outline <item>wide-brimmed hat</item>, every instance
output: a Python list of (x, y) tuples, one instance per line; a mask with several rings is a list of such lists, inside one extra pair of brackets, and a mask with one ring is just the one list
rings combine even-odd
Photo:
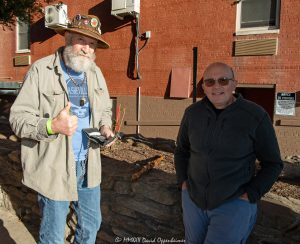
[(61, 35), (64, 35), (66, 31), (78, 33), (95, 39), (98, 40), (98, 48), (102, 48), (105, 49), (109, 48), (109, 44), (102, 39), (101, 34), (101, 24), (97, 16), (91, 15), (83, 15), (77, 14), (73, 19), (71, 23), (68, 24), (67, 28), (64, 28), (56, 29), (56, 32)]

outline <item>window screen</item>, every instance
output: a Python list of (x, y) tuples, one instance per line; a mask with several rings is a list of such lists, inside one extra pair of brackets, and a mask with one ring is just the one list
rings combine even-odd
[(19, 20), (20, 21), (17, 21), (18, 28), (17, 29), (17, 49), (18, 51), (23, 50), (29, 50), (29, 24), (27, 22), (23, 22)]
[(261, 27), (268, 26), (276, 26), (276, 16), (277, 0), (243, 0), (241, 3), (241, 28)]

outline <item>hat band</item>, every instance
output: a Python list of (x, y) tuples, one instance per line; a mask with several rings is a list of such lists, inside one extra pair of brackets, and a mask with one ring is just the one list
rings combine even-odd
[(87, 28), (83, 26), (80, 26), (74, 25), (69, 27), (70, 28), (76, 28), (90, 31), (91, 32), (98, 35), (101, 35), (99, 32), (89, 28)]

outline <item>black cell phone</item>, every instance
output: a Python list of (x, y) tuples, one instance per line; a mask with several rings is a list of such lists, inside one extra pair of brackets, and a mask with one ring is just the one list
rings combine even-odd
[(120, 133), (116, 133), (114, 136), (114, 137), (107, 138), (101, 135), (100, 131), (96, 128), (85, 128), (87, 129), (83, 129), (83, 131), (87, 136), (89, 140), (95, 143), (100, 145), (101, 146), (105, 146), (112, 142), (113, 141), (121, 138), (121, 137)]

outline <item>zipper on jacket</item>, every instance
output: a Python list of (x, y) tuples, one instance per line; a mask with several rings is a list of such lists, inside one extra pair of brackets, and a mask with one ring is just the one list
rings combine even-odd
[[(214, 150), (214, 143), (218, 143), (218, 136), (222, 129), (223, 129), (224, 125), (226, 119), (220, 119), (220, 116), (214, 118), (214, 120), (209, 117), (208, 122), (208, 130), (209, 128), (208, 140), (209, 144), (208, 145), (209, 147), (208, 152), (208, 156), (211, 156)], [(209, 192), (210, 180), (211, 180), (208, 162), (206, 165), (207, 183), (205, 187), (205, 209), (209, 208), (208, 207)], [(210, 128), (209, 127), (209, 122), (212, 122), (216, 124)]]
[[(208, 151), (207, 153), (209, 157), (213, 151), (213, 139), (215, 135), (215, 131), (212, 129), (215, 127), (211, 126), (212, 123), (216, 124), (217, 120), (216, 118), (208, 117), (208, 119), (207, 128), (209, 132), (207, 137)], [(208, 194), (209, 194), (208, 190), (210, 183), (210, 179), (209, 166), (207, 162), (206, 165), (207, 183), (205, 186), (204, 196), (205, 198), (205, 204), (204, 208), (207, 209), (208, 205)]]

